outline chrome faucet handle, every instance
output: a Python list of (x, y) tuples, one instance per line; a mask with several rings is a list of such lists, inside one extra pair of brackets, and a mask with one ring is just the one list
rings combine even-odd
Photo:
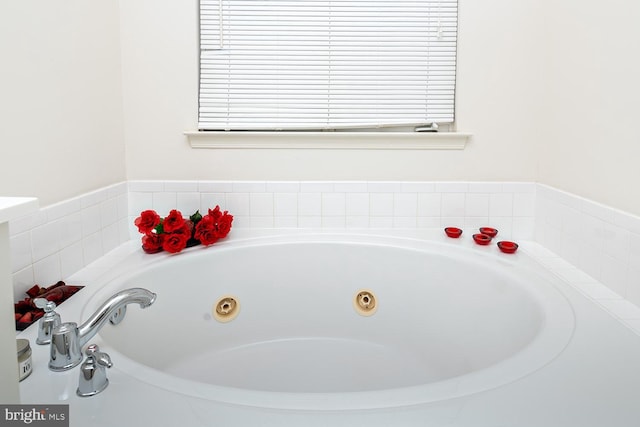
[(99, 347), (95, 344), (90, 344), (85, 351), (87, 358), (80, 368), (79, 380), (79, 384), (76, 392), (79, 397), (87, 397), (95, 395), (106, 389), (109, 383), (106, 374), (106, 368), (113, 366), (110, 356), (106, 353), (99, 351)]
[(44, 298), (35, 298), (33, 302), (37, 308), (43, 309), (45, 313), (43, 317), (39, 320), (38, 329), (38, 337), (35, 342), (40, 345), (49, 344), (51, 341), (52, 330), (61, 324), (61, 318), (59, 314), (55, 312), (56, 305), (54, 301), (49, 301)]

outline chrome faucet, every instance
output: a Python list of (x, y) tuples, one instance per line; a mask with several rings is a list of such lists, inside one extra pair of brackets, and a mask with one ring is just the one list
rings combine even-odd
[(49, 368), (54, 371), (63, 371), (73, 368), (82, 361), (81, 348), (102, 328), (108, 319), (113, 324), (119, 323), (124, 316), (127, 303), (138, 303), (142, 309), (155, 303), (156, 294), (141, 288), (132, 288), (118, 292), (101, 305), (89, 319), (79, 326), (74, 322), (67, 322), (55, 327), (51, 334), (50, 357)]

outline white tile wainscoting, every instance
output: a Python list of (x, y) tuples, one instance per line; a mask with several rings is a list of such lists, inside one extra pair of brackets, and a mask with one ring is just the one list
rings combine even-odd
[(546, 186), (538, 184), (536, 191), (536, 223), (535, 240), (580, 270), (581, 281), (585, 287), (594, 283), (601, 283), (621, 297), (640, 307), (640, 217)]
[[(154, 209), (163, 217), (172, 209), (178, 209), (186, 216), (198, 210), (203, 212), (218, 205), (234, 215), (234, 228), (378, 229), (462, 227), (468, 235), (479, 227), (489, 225), (499, 229), (501, 238), (519, 241), (536, 241), (568, 262), (558, 267), (558, 276), (569, 275), (585, 293), (602, 300), (624, 317), (625, 303), (632, 302), (640, 307), (640, 218), (540, 184), (524, 182), (469, 182), (261, 181), (131, 181), (114, 185), (40, 209), (37, 213), (10, 222), (14, 292), (16, 300), (24, 297), (24, 292), (34, 284), (46, 286), (64, 279), (128, 240), (141, 238), (132, 222), (142, 210)], [(634, 313), (629, 322), (640, 324)], [(602, 290), (601, 283), (610, 288)]]
[(39, 209), (36, 213), (13, 220), (9, 222), (14, 299), (19, 300), (26, 297), (25, 291), (35, 284), (45, 287), (62, 280), (88, 265), (116, 247), (129, 240), (127, 185), (125, 182), (113, 185)]
[[(272, 228), (428, 228), (452, 225), (470, 229), (489, 224), (499, 229), (506, 238), (532, 239), (534, 234), (535, 184), (527, 183), (393, 182), (321, 182), (317, 181), (283, 182), (211, 182), (131, 181), (129, 185), (129, 205), (130, 225), (143, 209), (155, 209), (161, 216), (176, 208), (186, 216), (198, 210), (202, 212), (217, 205), (233, 214), (235, 227)], [(137, 230), (131, 225), (132, 236), (137, 235)]]

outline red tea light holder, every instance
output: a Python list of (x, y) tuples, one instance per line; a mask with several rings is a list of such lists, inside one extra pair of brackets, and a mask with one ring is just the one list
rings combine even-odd
[(479, 234), (473, 234), (473, 238), (476, 244), (481, 245), (487, 245), (491, 243), (492, 239), (489, 235), (481, 233), (477, 233)]
[(444, 230), (447, 236), (451, 238), (458, 238), (460, 237), (462, 233), (462, 229), (455, 227), (446, 227)]
[(519, 246), (517, 243), (509, 241), (500, 241), (496, 243), (498, 247), (503, 253), (512, 254), (516, 252)]
[(498, 230), (494, 228), (490, 227), (480, 227), (479, 230), (481, 234), (484, 234), (492, 238), (493, 238), (498, 234)]

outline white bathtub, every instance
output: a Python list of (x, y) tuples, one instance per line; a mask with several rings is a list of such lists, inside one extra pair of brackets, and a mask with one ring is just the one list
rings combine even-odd
[[(144, 255), (137, 240), (123, 245), (67, 280), (87, 286), (59, 308), (63, 321), (82, 321), (103, 301), (120, 289), (139, 285), (158, 293), (157, 303), (146, 309), (131, 305), (123, 322), (116, 326), (107, 325), (91, 340), (111, 355), (114, 366), (108, 370), (109, 386), (94, 398), (77, 397), (78, 368), (63, 372), (48, 371), (49, 348), (36, 345), (37, 328), (30, 327), (19, 335), (32, 341), (33, 373), (19, 385), (23, 404), (70, 404), (70, 427), (135, 427), (139, 425), (201, 427), (224, 425), (284, 427), (312, 426), (519, 427), (561, 426), (566, 427), (637, 427), (640, 416), (640, 337), (582, 293), (584, 274), (534, 242), (522, 242), (516, 255), (501, 254), (495, 246), (477, 246), (466, 229), (461, 239), (447, 239), (441, 230), (378, 230), (376, 236), (297, 230), (236, 230), (226, 239), (209, 248), (194, 248), (177, 255)], [(212, 318), (212, 305), (223, 295), (237, 296), (241, 309), (234, 320), (223, 324)], [(359, 289), (370, 289), (378, 299), (377, 312), (364, 317), (354, 310), (353, 299)], [(621, 307), (625, 300), (603, 300)], [(597, 295), (612, 297), (602, 289)], [(584, 287), (593, 293), (595, 284)]]
[[(89, 298), (81, 314), (85, 319), (112, 293), (130, 287), (144, 287), (158, 294), (156, 303), (144, 311), (131, 306), (123, 322), (115, 327), (105, 326), (99, 334), (100, 344), (108, 350), (117, 369), (137, 380), (179, 395), (243, 406), (297, 410), (344, 410), (404, 407), (469, 395), (508, 384), (545, 366), (562, 352), (574, 332), (574, 314), (568, 301), (552, 284), (515, 262), (518, 256), (442, 242), (377, 236), (296, 234), (225, 242), (209, 249), (195, 248), (177, 256), (158, 255), (153, 263), (113, 279)], [(241, 307), (235, 319), (223, 324), (211, 316), (217, 300), (231, 294)], [(376, 313), (365, 317), (354, 308), (354, 296), (364, 288), (376, 295)], [(104, 394), (119, 392), (113, 385)]]

